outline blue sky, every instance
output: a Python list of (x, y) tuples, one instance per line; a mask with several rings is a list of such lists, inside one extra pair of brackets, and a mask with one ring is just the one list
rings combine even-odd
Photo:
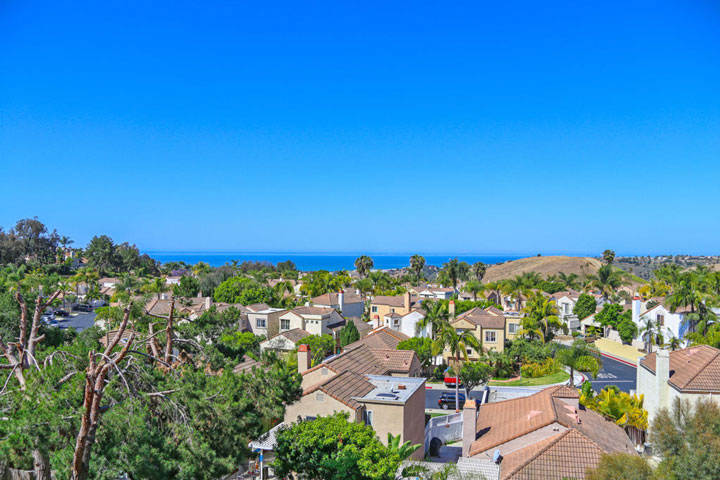
[(0, 0), (0, 225), (9, 228), (17, 219), (34, 215), (82, 245), (96, 232), (151, 250), (293, 251), (596, 254), (607, 247), (626, 254), (685, 253), (718, 254), (720, 153), (720, 6), (711, 1), (585, 2), (94, 2), (48, 3)]

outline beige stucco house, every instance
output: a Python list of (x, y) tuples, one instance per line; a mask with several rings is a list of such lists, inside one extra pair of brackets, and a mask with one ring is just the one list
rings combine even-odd
[[(501, 352), (504, 350), (504, 344), (506, 336), (506, 322), (504, 312), (494, 307), (490, 307), (483, 309), (477, 307), (462, 313), (454, 317), (454, 302), (450, 300), (450, 314), (451, 316), (450, 325), (458, 331), (465, 330), (471, 330), (484, 350), (491, 350)], [(480, 358), (480, 353), (469, 347), (467, 353), (469, 359), (476, 360)], [(445, 350), (444, 356), (450, 360), (451, 354), (449, 350)]]

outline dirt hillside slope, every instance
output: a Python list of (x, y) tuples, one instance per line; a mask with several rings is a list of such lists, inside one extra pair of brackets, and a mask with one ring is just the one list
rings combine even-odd
[(536, 272), (544, 276), (561, 272), (568, 274), (573, 273), (580, 275), (596, 273), (601, 264), (600, 260), (594, 258), (588, 257), (552, 256), (543, 256), (539, 257), (529, 257), (511, 261), (498, 265), (489, 266), (483, 282), (488, 282), (511, 278), (522, 273), (532, 271)]

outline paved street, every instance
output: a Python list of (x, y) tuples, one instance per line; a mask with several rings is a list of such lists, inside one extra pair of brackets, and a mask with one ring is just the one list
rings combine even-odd
[(619, 361), (607, 357), (603, 354), (603, 367), (599, 374), (597, 379), (593, 379), (588, 375), (593, 387), (596, 392), (608, 385), (615, 385), (621, 390), (625, 392), (636, 389), (636, 368)]
[(94, 325), (94, 321), (96, 314), (95, 312), (81, 313), (77, 313), (73, 312), (73, 316), (66, 319), (58, 318), (59, 326), (61, 328), (75, 328), (78, 332), (91, 327)]

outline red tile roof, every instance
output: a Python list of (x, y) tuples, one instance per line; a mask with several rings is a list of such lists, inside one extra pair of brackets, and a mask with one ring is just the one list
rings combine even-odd
[[(669, 352), (670, 360), (670, 374), (669, 383), (681, 391), (716, 392), (720, 392), (720, 350), (708, 345), (699, 345), (683, 349)], [(643, 358), (640, 363), (655, 374), (657, 353), (651, 353)]]

